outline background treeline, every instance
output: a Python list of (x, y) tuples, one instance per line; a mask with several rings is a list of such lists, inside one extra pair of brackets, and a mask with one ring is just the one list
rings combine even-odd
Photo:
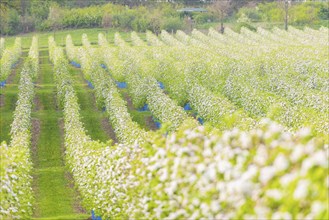
[[(156, 32), (162, 29), (170, 31), (174, 31), (178, 29), (187, 29), (191, 27), (191, 24), (197, 25), (209, 23), (215, 24), (222, 18), (214, 6), (214, 0), (169, 0), (165, 1), (153, 0), (0, 0), (1, 9), (0, 18), (0, 35), (11, 35), (35, 31), (48, 31), (71, 28), (112, 27), (127, 30), (141, 31), (150, 30)], [(281, 0), (277, 1), (269, 0), (265, 1), (239, 0), (230, 0), (230, 6), (225, 8), (225, 21), (234, 22), (240, 22), (247, 25), (252, 25), (253, 22), (283, 22), (284, 12)], [(329, 13), (328, 6), (328, 2), (315, 1), (302, 3), (295, 0), (289, 6), (289, 23), (293, 25), (321, 25), (328, 26)], [(184, 7), (205, 7), (209, 12), (188, 14), (176, 11)], [(187, 18), (192, 16), (193, 20)]]

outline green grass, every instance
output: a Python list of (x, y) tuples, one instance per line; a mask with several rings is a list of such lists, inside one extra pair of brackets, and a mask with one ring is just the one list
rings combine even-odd
[(34, 218), (32, 219), (53, 220), (86, 220), (88, 217), (87, 218), (85, 214), (77, 214), (73, 215), (66, 215), (58, 216), (46, 217), (38, 218)]
[(57, 106), (56, 89), (53, 78), (52, 67), (48, 60), (47, 51), (40, 51), (41, 58), (40, 72), (36, 87), (36, 102), (35, 110), (32, 115), (33, 119), (38, 121), (40, 125), (39, 133), (36, 144), (37, 146), (33, 148), (33, 163), (34, 167), (33, 180), (33, 188), (35, 193), (34, 218), (41, 219), (85, 219), (89, 216), (84, 213), (80, 213), (74, 208), (78, 200), (77, 194), (71, 184), (67, 169), (64, 164), (63, 127), (61, 126), (62, 112)]
[(150, 130), (150, 128), (146, 121), (147, 121), (147, 118), (152, 116), (152, 115), (150, 111), (140, 112), (136, 110), (130, 110), (129, 113), (131, 116), (133, 121), (137, 122), (141, 127), (142, 128), (148, 131)]
[[(95, 28), (93, 29), (84, 29), (68, 30), (64, 30), (53, 32), (35, 32), (8, 37), (5, 37), (5, 43), (6, 47), (13, 45), (16, 37), (21, 37), (22, 41), (22, 48), (29, 48), (31, 44), (32, 36), (37, 35), (39, 38), (39, 47), (42, 48), (48, 47), (48, 36), (54, 36), (57, 44), (64, 46), (66, 37), (69, 34), (71, 34), (73, 42), (77, 45), (81, 45), (81, 40), (82, 34), (87, 33), (89, 41), (93, 44), (97, 44), (98, 36), (99, 33), (103, 33), (107, 38), (110, 43), (114, 43), (114, 34), (120, 30), (114, 29), (109, 29)], [(120, 34), (125, 40), (130, 41), (130, 32), (122, 32), (121, 30)], [(140, 33), (139, 36), (145, 40), (145, 33)]]

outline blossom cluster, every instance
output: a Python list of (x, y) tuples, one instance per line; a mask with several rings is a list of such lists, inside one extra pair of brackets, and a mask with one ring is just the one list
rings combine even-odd
[(146, 39), (148, 43), (149, 44), (153, 46), (164, 46), (165, 44), (155, 36), (152, 32), (148, 31), (146, 31)]
[(218, 128), (222, 130), (229, 129), (236, 127), (244, 130), (248, 130), (256, 124), (254, 120), (241, 110), (237, 109), (225, 96), (215, 95), (204, 87), (197, 84), (192, 84), (190, 87), (188, 94), (189, 94), (188, 99), (191, 106), (205, 121), (213, 126)]
[(168, 46), (182, 47), (185, 45), (179, 41), (174, 37), (167, 32), (168, 31), (162, 30), (160, 35), (161, 39), (164, 43), (170, 45)]
[(32, 214), (32, 205), (33, 201), (32, 188), (32, 176), (31, 178), (32, 163), (30, 158), (31, 134), (31, 116), (33, 103), (34, 91), (33, 77), (37, 75), (39, 59), (35, 53), (38, 49), (38, 44), (37, 39), (35, 36), (29, 52), (29, 55), (25, 62), (20, 76), (18, 98), (15, 109), (10, 133), (11, 137), (10, 145), (7, 145), (4, 141), (0, 146), (0, 154), (1, 158), (0, 169), (0, 192), (1, 196), (0, 209), (0, 219), (15, 219), (30, 218)]
[(136, 32), (132, 31), (134, 32), (131, 32), (131, 39), (134, 46), (146, 46), (146, 43), (138, 36)]
[[(183, 110), (183, 108), (179, 106), (171, 99), (159, 88), (157, 80), (153, 76), (152, 72), (157, 72), (157, 66), (149, 62), (146, 57), (147, 52), (136, 51), (135, 49), (130, 47), (126, 45), (122, 39), (121, 40), (118, 34), (116, 36), (117, 42), (122, 42), (119, 45), (120, 51), (125, 51), (122, 54), (122, 58), (129, 61), (130, 63), (131, 70), (126, 73), (125, 81), (128, 83), (128, 90), (131, 97), (133, 103), (136, 108), (140, 108), (146, 103), (151, 111), (152, 115), (162, 123), (169, 124), (168, 130), (174, 130), (178, 128), (185, 120), (193, 121)], [(141, 56), (143, 52), (144, 56)], [(153, 63), (157, 63), (155, 62), (152, 60)], [(197, 125), (195, 120), (195, 125)]]
[(133, 101), (137, 99), (142, 101), (138, 103), (142, 104), (146, 103), (151, 112), (154, 117), (164, 124), (168, 124), (168, 131), (172, 131), (176, 129), (186, 120), (194, 121), (195, 127), (197, 124), (195, 120), (187, 115), (183, 110), (183, 108), (177, 105), (174, 100), (170, 99), (161, 89), (158, 85), (157, 81), (153, 77), (143, 78), (137, 74), (127, 77), (128, 87)]
[(137, 123), (133, 121), (127, 109), (127, 104), (122, 98), (113, 80), (109, 74), (105, 70), (101, 68), (97, 59), (96, 60), (92, 59), (94, 51), (88, 49), (87, 37), (86, 35), (84, 42), (84, 48), (81, 48), (79, 54), (79, 61), (81, 64), (82, 70), (85, 77), (86, 78), (90, 79), (92, 83), (95, 87), (95, 92), (97, 100), (100, 100), (101, 104), (106, 108), (106, 112), (108, 113), (109, 119), (114, 129), (116, 136), (121, 143), (128, 144), (138, 143), (143, 142), (147, 134)]
[(98, 55), (100, 58), (99, 62), (102, 64), (105, 64), (109, 71), (112, 77), (119, 82), (123, 82), (125, 80), (125, 76), (129, 67), (130, 66), (126, 65), (127, 61), (118, 59), (118, 52), (119, 54), (118, 48), (114, 47), (110, 47), (104, 35), (100, 33), (98, 36), (98, 43), (101, 47), (98, 51)]
[(324, 219), (328, 218), (327, 196), (328, 184), (328, 145), (324, 145), (321, 141), (312, 138), (310, 130), (302, 129), (295, 135), (285, 132), (275, 123), (262, 120), (260, 128), (245, 132), (235, 129), (231, 131), (226, 131), (221, 135), (214, 133), (210, 136), (203, 127), (176, 133), (154, 144), (157, 148), (154, 154), (148, 155), (143, 161), (148, 170), (141, 175), (148, 177), (149, 188), (145, 190), (144, 203), (139, 205), (146, 211), (142, 214), (148, 218), (165, 219), (196, 219), (200, 218), (215, 219)]
[(22, 52), (21, 45), (21, 38), (17, 37), (15, 40), (14, 46), (3, 50), (2, 55), (0, 61), (0, 81), (6, 80), (10, 73), (11, 69), (18, 61), (20, 57)]
[[(127, 190), (140, 184), (138, 178), (129, 175), (133, 163), (137, 164), (138, 160), (135, 161), (136, 156), (141, 149), (137, 146), (132, 144), (128, 146), (119, 145), (109, 146), (112, 143), (102, 143), (91, 140), (86, 134), (84, 127), (80, 120), (79, 107), (69, 74), (67, 61), (61, 48), (57, 48), (54, 43), (54, 50), (53, 54), (55, 79), (57, 89), (57, 93), (63, 106), (65, 135), (66, 161), (73, 175), (76, 184), (82, 196), (84, 206), (95, 211), (97, 215), (102, 214), (103, 217), (127, 217), (129, 201), (131, 201), (135, 194), (127, 195)], [(108, 98), (108, 103), (107, 107), (111, 112), (110, 117), (117, 121), (114, 125), (117, 133), (125, 129), (125, 138), (130, 131), (131, 135), (130, 140), (119, 137), (120, 141), (124, 142), (131, 142), (136, 139), (135, 130), (127, 120), (125, 112), (125, 107), (114, 86), (108, 86), (111, 82), (106, 80), (107, 77), (101, 78), (102, 74), (98, 72), (89, 74), (101, 80), (95, 82), (96, 88), (105, 89), (104, 93)], [(53, 43), (50, 38), (49, 42)]]
[(66, 54), (68, 58), (70, 61), (74, 61), (77, 62), (78, 60), (78, 51), (76, 47), (74, 46), (71, 35), (67, 35), (66, 40), (65, 48)]
[(36, 78), (38, 73), (39, 73), (39, 57), (38, 38), (37, 36), (33, 36), (31, 46), (28, 55), (29, 59), (31, 59), (32, 68), (32, 72), (34, 73), (33, 77)]
[[(325, 43), (321, 44), (323, 37), (319, 31), (312, 36), (313, 40), (317, 39), (321, 43), (310, 46), (302, 40), (310, 37), (305, 32), (297, 31), (292, 27), (288, 33), (279, 29), (274, 29), (272, 33), (258, 28), (258, 34), (252, 33), (244, 30), (243, 35), (250, 39), (257, 39), (261, 53), (247, 58), (249, 60), (243, 60), (243, 56), (240, 56), (243, 62), (237, 64), (239, 69), (243, 69), (243, 73), (237, 74), (231, 74), (228, 79), (225, 91), (218, 91), (227, 95), (232, 101), (241, 105), (252, 114), (256, 115), (261, 114), (271, 118), (289, 127), (298, 128), (302, 126), (311, 126), (320, 135), (325, 136), (329, 129), (329, 120), (322, 120), (328, 113), (328, 104), (329, 99), (326, 93), (328, 89), (329, 81), (326, 73), (329, 71), (327, 63), (327, 52), (324, 48)], [(263, 107), (255, 105), (248, 107), (249, 101), (244, 101), (251, 92), (264, 95), (252, 95), (252, 97), (263, 97), (258, 101), (251, 102), (262, 104), (262, 100), (268, 100), (267, 103), (263, 103)], [(297, 43), (302, 46), (297, 47), (293, 46), (296, 41), (292, 40), (297, 37), (302, 39)], [(217, 34), (212, 31), (212, 37), (218, 39), (224, 37)], [(283, 39), (285, 39), (285, 46), (280, 45)], [(241, 82), (240, 88), (231, 88), (238, 86)], [(282, 109), (278, 115), (278, 108)], [(267, 45), (262, 49), (261, 45)], [(250, 46), (243, 46), (250, 49)], [(278, 34), (280, 39), (276, 39)], [(240, 44), (238, 48), (243, 48)], [(244, 40), (243, 43), (248, 44)]]
[[(329, 121), (326, 116), (328, 112), (328, 97), (326, 93), (329, 84), (327, 58), (326, 51), (321, 43), (311, 46), (301, 41), (297, 43), (303, 45), (295, 48), (292, 36), (296, 32), (293, 28), (290, 34), (274, 29), (272, 33), (260, 28), (256, 34), (245, 30), (240, 35), (229, 29), (222, 35), (212, 29), (209, 30), (209, 37), (195, 29), (190, 37), (179, 30), (176, 34), (176, 38), (186, 45), (188, 51), (181, 49), (165, 49), (172, 51), (169, 54), (180, 58), (175, 60), (161, 55), (161, 62), (168, 62), (172, 67), (166, 74), (162, 74), (162, 80), (169, 89), (169, 96), (177, 101), (186, 100), (186, 94), (183, 99), (175, 95), (181, 89), (185, 90), (189, 87), (183, 86), (195, 80), (202, 86), (208, 89), (216, 96), (224, 96), (235, 105), (257, 120), (261, 117), (268, 117), (290, 128), (295, 130), (303, 126), (311, 126), (319, 136), (325, 137), (329, 129)], [(165, 44), (178, 46), (175, 39), (166, 37)], [(312, 39), (323, 39), (322, 31), (317, 31)], [(179, 75), (182, 80), (172, 80), (181, 83), (181, 88), (169, 79), (176, 79)], [(304, 31), (303, 35), (299, 34), (299, 38), (310, 38)], [(208, 103), (211, 99), (205, 97), (204, 102)], [(296, 52), (302, 56), (295, 57)], [(284, 48), (282, 39), (284, 39)], [(158, 55), (153, 58), (157, 59)]]
[[(111, 55), (104, 59), (113, 70), (113, 66), (121, 66), (120, 72), (123, 80), (126, 75), (128, 79), (139, 78), (136, 73), (145, 78), (152, 76), (165, 85), (168, 96), (176, 101), (181, 106), (191, 101), (198, 92), (191, 94), (193, 87), (191, 82), (196, 82), (198, 88), (205, 87), (209, 91), (207, 96), (198, 95), (204, 99), (197, 103), (201, 106), (208, 105), (207, 112), (213, 111), (212, 99), (226, 99), (240, 111), (235, 115), (241, 118), (248, 118), (244, 115), (249, 115), (257, 120), (262, 117), (268, 117), (290, 128), (295, 130), (303, 126), (310, 126), (321, 136), (325, 136), (329, 128), (329, 121), (325, 119), (328, 112), (328, 98), (326, 91), (329, 80), (325, 73), (328, 72), (326, 53), (324, 49), (316, 45), (310, 49), (307, 43), (299, 42), (303, 46), (296, 48), (291, 37), (296, 32), (293, 28), (290, 34), (275, 29), (272, 33), (260, 28), (257, 34), (244, 29), (240, 35), (227, 28), (226, 34), (222, 35), (210, 28), (208, 36), (196, 30), (189, 36), (179, 30), (176, 34), (176, 38), (163, 31), (161, 37), (168, 46), (157, 47), (159, 39), (154, 41), (155, 36), (149, 33), (148, 42), (152, 47), (146, 46), (130, 47), (116, 34), (115, 38), (120, 51), (110, 50), (101, 50)], [(140, 107), (145, 103), (145, 90), (137, 83), (130, 86), (131, 95), (135, 106)], [(305, 74), (295, 66), (302, 67), (308, 65)], [(213, 112), (212, 120), (217, 118), (216, 125), (221, 117)], [(281, 46), (282, 40), (276, 36), (281, 36), (286, 40), (285, 47)], [(321, 31), (318, 31), (314, 38), (322, 38)], [(303, 35), (299, 34), (299, 38), (308, 38), (307, 33)], [(314, 59), (308, 63), (302, 60)], [(295, 57), (296, 52), (302, 56)], [(194, 111), (199, 113), (195, 106)]]
[(1, 57), (5, 49), (5, 39), (4, 38), (0, 38), (0, 57)]
[(50, 36), (48, 39), (49, 56), (50, 61), (54, 63), (55, 59), (55, 54), (54, 54), (57, 47), (56, 44), (54, 37)]
[[(319, 137), (314, 137), (312, 129), (296, 127), (296, 134), (290, 133), (276, 123), (268, 120), (259, 120), (258, 117), (269, 115), (286, 125), (295, 126), (299, 120), (300, 106), (294, 107), (287, 97), (281, 97), (257, 86), (263, 82), (252, 74), (255, 69), (251, 62), (243, 65), (244, 59), (234, 55), (234, 49), (242, 45), (256, 43), (248, 40), (239, 43), (224, 55), (213, 53), (205, 54), (206, 45), (201, 38), (205, 37), (196, 32), (193, 38), (181, 35), (186, 41), (188, 49), (176, 49), (168, 46), (145, 48), (141, 46), (131, 48), (116, 34), (117, 49), (109, 47), (103, 37), (99, 35), (100, 51), (106, 51), (111, 59), (107, 64), (108, 69), (115, 70), (111, 65), (111, 61), (121, 59), (123, 64), (127, 64), (128, 73), (124, 71), (122, 75), (133, 86), (132, 91), (138, 86), (139, 97), (146, 96), (146, 102), (153, 103), (160, 116), (167, 108), (163, 103), (174, 103), (157, 87), (157, 80), (164, 80), (166, 88), (171, 76), (179, 75), (182, 80), (174, 85), (182, 84), (186, 95), (204, 115), (210, 114), (208, 121), (215, 120), (216, 116), (206, 109), (216, 105), (216, 112), (222, 131), (203, 127), (181, 128), (167, 136), (146, 132), (133, 125), (126, 106), (111, 76), (98, 65), (104, 57), (97, 59), (98, 52), (91, 47), (84, 36), (83, 46), (79, 51), (79, 57), (84, 75), (94, 84), (97, 99), (102, 99), (121, 145), (108, 146), (111, 144), (93, 141), (86, 135), (82, 124), (79, 119), (79, 107), (71, 84), (62, 50), (53, 50), (61, 62), (55, 65), (55, 69), (58, 92), (64, 103), (65, 141), (67, 160), (86, 207), (93, 210), (104, 218), (193, 219), (205, 218), (212, 219), (327, 219), (329, 214), (326, 204), (329, 185), (328, 168), (328, 146)], [(258, 126), (248, 131), (237, 129), (223, 131), (231, 126), (229, 118), (236, 113), (238, 122), (233, 126), (247, 129), (242, 125), (254, 122), (245, 113), (260, 110), (253, 117), (258, 120)], [(220, 36), (227, 43), (238, 42), (243, 39), (230, 31), (227, 36)], [(161, 75), (163, 64), (171, 64), (169, 73)], [(147, 43), (151, 45), (159, 45), (151, 34)], [(216, 62), (226, 71), (213, 70)], [(175, 45), (175, 39), (167, 37), (168, 45)], [(274, 46), (268, 50), (276, 50), (273, 33), (270, 39)], [(156, 65), (149, 65), (147, 59), (159, 61)], [(149, 72), (153, 67), (156, 74)], [(167, 118), (175, 115), (169, 112)], [(208, 39), (204, 42), (216, 42)], [(234, 40), (227, 40), (229, 35)], [(212, 82), (216, 85), (208, 87)], [(224, 86), (217, 83), (224, 82)], [(255, 96), (248, 99), (251, 94)], [(252, 104), (257, 106), (252, 109)], [(209, 77), (203, 76), (209, 73)]]
[[(193, 79), (185, 79), (185, 75), (181, 74), (177, 74), (177, 72), (164, 71), (154, 68), (152, 72), (161, 72), (161, 78), (157, 78), (163, 80), (167, 86), (171, 97), (174, 97), (175, 100), (179, 99), (180, 103), (184, 104), (187, 100), (193, 103), (194, 109), (198, 114), (216, 126), (220, 126), (220, 122), (226, 125), (230, 124), (230, 126), (223, 128), (228, 128), (235, 123), (231, 121), (237, 119), (239, 117), (247, 119), (249, 117), (241, 117), (243, 114), (236, 115), (224, 121), (223, 112), (226, 109), (230, 109), (225, 115), (227, 116), (235, 111), (235, 107), (224, 98), (218, 95), (216, 97), (209, 91), (206, 95), (204, 90), (197, 89), (203, 87), (196, 85), (191, 85), (191, 80)], [(129, 81), (128, 86), (132, 92), (133, 102), (135, 101), (137, 107), (143, 105), (145, 102), (146, 93), (147, 89), (143, 85), (141, 77), (133, 75), (128, 77)], [(189, 74), (192, 74), (200, 71), (195, 63), (191, 63), (191, 65), (187, 65), (183, 62), (184, 67), (180, 68)], [(176, 62), (170, 59), (161, 57), (159, 61), (168, 63), (168, 66)], [(137, 60), (136, 53), (140, 58), (142, 54), (138, 49), (139, 52), (129, 53), (129, 56), (135, 58), (131, 60)], [(164, 32), (161, 33), (167, 38), (167, 42), (170, 42), (173, 38)], [(167, 112), (165, 108), (157, 108), (156, 109), (162, 113)], [(186, 95), (181, 101), (177, 96), (172, 94), (179, 94), (181, 98), (185, 93)], [(148, 87), (151, 88), (151, 83), (155, 84), (153, 80), (148, 80)], [(144, 67), (148, 65), (146, 61), (140, 64)], [(174, 39), (171, 45), (175, 45), (178, 41)], [(223, 103), (219, 100), (223, 100), (227, 104), (223, 106)], [(157, 61), (155, 57), (151, 62)], [(151, 92), (152, 95), (157, 94), (156, 92)], [(178, 79), (177, 80), (177, 76), (182, 78)], [(194, 64), (196, 68), (192, 68)], [(161, 68), (161, 65), (156, 67)], [(186, 80), (190, 83), (185, 83)], [(181, 92), (183, 88), (184, 92)], [(227, 105), (227, 108), (223, 107)], [(165, 115), (170, 115), (166, 113)]]

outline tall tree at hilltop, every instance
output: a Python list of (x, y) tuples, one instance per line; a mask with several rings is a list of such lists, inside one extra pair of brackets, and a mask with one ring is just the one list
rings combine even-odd
[(218, 16), (219, 16), (220, 22), (221, 23), (220, 27), (220, 31), (223, 35), (224, 31), (224, 20), (228, 14), (229, 14), (233, 7), (233, 5), (234, 5), (232, 0), (217, 0), (213, 2), (211, 6), (211, 10)]
[(278, 2), (281, 8), (283, 9), (284, 13), (284, 22), (285, 30), (288, 30), (288, 26), (289, 12), (290, 7), (291, 3), (291, 0), (278, 0)]

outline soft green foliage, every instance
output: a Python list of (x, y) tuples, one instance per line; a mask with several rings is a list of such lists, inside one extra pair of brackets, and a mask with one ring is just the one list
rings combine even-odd
[[(161, 28), (171, 30), (176, 30), (184, 27), (184, 23), (176, 10), (176, 6), (168, 3), (149, 7), (140, 6), (129, 8), (122, 5), (102, 2), (93, 2), (94, 5), (78, 8), (63, 7), (63, 3), (50, 0), (45, 0), (42, 5), (38, 5), (37, 1), (33, 0), (30, 4), (27, 4), (25, 13), (20, 13), (15, 9), (11, 9), (6, 14), (1, 16), (2, 18), (0, 24), (0, 33), (9, 35), (36, 30), (46, 31), (70, 28), (89, 28), (94, 27), (119, 28), (122, 30), (133, 30), (141, 32), (145, 32), (147, 30), (157, 31)], [(25, 19), (20, 19), (21, 15)], [(102, 3), (104, 5), (98, 5)]]
[[(205, 5), (199, 5), (208, 9), (208, 12), (198, 13), (180, 13), (176, 11), (191, 4), (191, 1), (177, 1), (160, 2), (152, 0), (143, 1), (121, 0), (112, 1), (108, 0), (87, 1), (85, 0), (42, 0), (42, 4), (37, 0), (31, 0), (27, 1), (19, 0), (1, 0), (3, 8), (0, 14), (0, 34), (9, 35), (34, 31), (47, 31), (70, 28), (87, 28), (91, 27), (96, 28), (117, 28), (121, 30), (132, 30), (142, 32), (147, 30), (151, 30), (155, 33), (159, 33), (161, 29), (168, 31), (182, 29), (190, 29), (190, 25), (185, 16), (191, 16), (197, 27), (205, 29), (218, 26), (218, 20), (219, 12), (213, 13), (213, 6), (210, 1), (198, 1)], [(271, 25), (274, 22), (283, 23), (284, 14), (282, 4), (277, 1), (265, 1), (233, 0), (231, 8), (227, 11), (229, 15), (225, 20), (235, 26), (235, 21), (240, 21), (242, 17), (245, 22), (267, 22)], [(317, 28), (321, 25), (327, 25), (325, 21), (329, 19), (329, 12), (328, 5), (324, 2), (300, 2), (292, 1), (292, 5), (289, 10), (289, 14), (292, 19), (290, 23), (296, 25), (307, 24)], [(258, 2), (257, 6), (252, 8), (248, 6), (248, 2)]]
[(150, 28), (150, 21), (148, 17), (148, 12), (145, 7), (133, 10), (134, 9), (127, 9), (119, 13), (118, 12), (112, 16), (112, 26), (115, 27), (120, 27), (129, 30), (141, 31), (145, 31)]
[(95, 7), (92, 7), (77, 9), (64, 10), (63, 18), (61, 18), (61, 26), (64, 28), (87, 28), (99, 26), (101, 25), (102, 19), (103, 14), (101, 8), (97, 6), (93, 6)]
[(235, 28), (236, 31), (239, 32), (241, 32), (239, 31), (243, 28), (246, 28), (252, 31), (256, 31), (257, 30), (252, 24), (245, 22), (239, 22)]
[(169, 18), (164, 21), (162, 27), (163, 30), (172, 31), (177, 32), (175, 31), (180, 30), (184, 28), (184, 23), (181, 19), (177, 17), (172, 17), (174, 18)]
[(5, 12), (1, 12), (0, 15), (1, 20), (0, 25), (0, 33), (3, 34), (7, 34), (12, 35), (17, 34), (21, 31), (20, 27), (21, 27), (19, 15), (17, 11), (13, 9), (9, 9), (9, 10)]
[[(290, 24), (299, 25), (303, 25), (307, 24), (309, 25), (318, 23), (322, 20), (329, 20), (328, 4), (324, 2), (303, 2), (301, 3), (293, 3), (288, 7), (289, 21)], [(258, 22), (262, 21), (273, 22), (283, 22), (284, 16), (284, 3), (274, 2), (269, 2), (267, 3), (262, 3), (258, 4), (255, 8), (244, 7), (240, 8), (237, 14), (236, 13), (236, 18), (243, 21), (244, 16), (249, 22)]]
[[(320, 11), (322, 9), (329, 8), (328, 4), (326, 7), (325, 3), (321, 4), (322, 3), (315, 3), (309, 2), (302, 4), (293, 6), (291, 9), (290, 14), (291, 23), (299, 25), (311, 24), (314, 23), (319, 22), (319, 20), (324, 18), (323, 13), (321, 16)], [(327, 16), (326, 20), (328, 20), (328, 14)]]

